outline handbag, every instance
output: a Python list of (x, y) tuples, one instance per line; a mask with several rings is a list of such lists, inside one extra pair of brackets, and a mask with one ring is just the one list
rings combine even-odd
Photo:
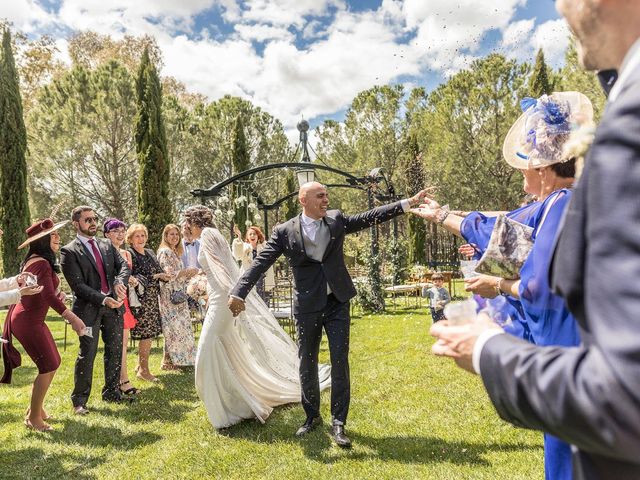
[(488, 245), (475, 270), (476, 272), (508, 279), (518, 279), (520, 275), (520, 270), (527, 258), (533, 246), (533, 228), (511, 219), (502, 214), (497, 217)]
[(187, 301), (188, 297), (185, 291), (181, 289), (174, 289), (170, 294), (170, 300), (172, 304), (178, 305), (183, 303)]

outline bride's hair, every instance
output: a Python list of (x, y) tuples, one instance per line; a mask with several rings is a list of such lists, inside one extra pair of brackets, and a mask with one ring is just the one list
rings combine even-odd
[(184, 214), (184, 218), (189, 224), (193, 224), (202, 229), (208, 227), (215, 228), (214, 217), (213, 212), (207, 207), (203, 205), (197, 205), (188, 208)]

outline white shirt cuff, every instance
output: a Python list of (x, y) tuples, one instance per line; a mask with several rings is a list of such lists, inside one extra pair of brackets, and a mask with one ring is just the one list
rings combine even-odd
[(408, 199), (402, 199), (401, 202), (401, 206), (403, 210), (405, 213), (409, 211), (410, 211), (411, 207)]
[(244, 303), (245, 301), (246, 300), (235, 295), (231, 295), (230, 293), (229, 297), (237, 299), (243, 302)]
[(474, 346), (472, 354), (472, 363), (474, 371), (479, 375), (481, 375), (480, 368), (480, 359), (482, 350), (489, 339), (499, 334), (504, 334), (505, 332), (500, 329), (490, 329), (482, 332), (478, 337)]

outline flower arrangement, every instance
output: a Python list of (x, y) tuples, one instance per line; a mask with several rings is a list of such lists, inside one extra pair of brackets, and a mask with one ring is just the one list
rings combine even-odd
[(204, 300), (206, 301), (208, 298), (208, 293), (207, 289), (208, 285), (205, 273), (201, 273), (196, 275), (190, 279), (187, 285), (186, 291), (189, 296), (193, 298), (197, 301)]
[(234, 203), (238, 206), (244, 205), (247, 201), (247, 200), (246, 196), (243, 195), (238, 197), (234, 200)]

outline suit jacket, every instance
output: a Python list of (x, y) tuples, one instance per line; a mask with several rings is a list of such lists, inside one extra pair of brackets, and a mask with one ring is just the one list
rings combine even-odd
[(506, 335), (498, 335), (487, 342), (481, 354), (480, 365), (483, 381), (500, 416), (517, 425), (546, 431), (574, 445), (574, 470), (577, 478), (640, 479), (640, 99), (640, 67), (632, 73), (616, 101), (608, 105), (585, 163), (585, 168), (568, 207), (555, 252), (552, 281), (555, 291), (564, 297), (581, 328), (582, 345), (576, 348), (536, 347)]
[[(127, 284), (130, 273), (127, 263), (110, 241), (99, 239), (94, 237), (101, 254), (106, 275), (109, 286), (109, 294), (105, 295), (101, 293), (101, 282), (95, 261), (92, 255), (82, 242), (76, 238), (61, 249), (61, 265), (62, 271), (74, 295), (72, 311), (77, 315), (88, 325), (92, 325), (106, 296), (111, 296), (115, 298), (114, 289), (114, 283)], [(122, 313), (124, 307), (120, 307)]]
[(376, 223), (384, 222), (404, 213), (400, 201), (354, 215), (345, 215), (339, 210), (328, 211), (324, 220), (329, 228), (330, 239), (321, 262), (306, 256), (299, 215), (293, 218), (276, 228), (271, 238), (231, 291), (231, 295), (244, 299), (263, 273), (282, 255), (286, 256), (292, 269), (294, 280), (294, 314), (303, 314), (321, 311), (325, 307), (327, 300), (327, 283), (337, 299), (341, 302), (347, 302), (357, 294), (344, 262), (343, 248), (345, 235), (363, 230)]

